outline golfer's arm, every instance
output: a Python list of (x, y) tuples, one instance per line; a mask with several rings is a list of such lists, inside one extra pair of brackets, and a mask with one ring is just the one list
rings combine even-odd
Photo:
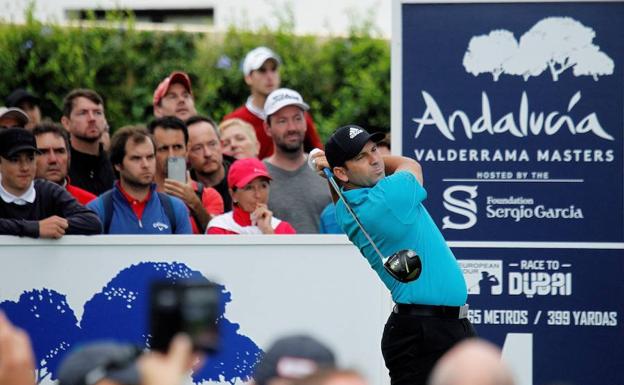
[(389, 175), (399, 171), (407, 171), (412, 173), (417, 178), (419, 182), (423, 185), (423, 177), (421, 165), (413, 159), (405, 157), (399, 156), (384, 156), (385, 169), (386, 175)]

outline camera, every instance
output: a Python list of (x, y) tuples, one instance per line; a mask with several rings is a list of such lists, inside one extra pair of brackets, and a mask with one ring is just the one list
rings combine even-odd
[(157, 351), (166, 352), (173, 337), (180, 332), (188, 334), (192, 341), (194, 350), (212, 354), (218, 350), (219, 342), (218, 318), (221, 299), (221, 291), (217, 285), (207, 282), (179, 281), (174, 283), (157, 281), (152, 284), (150, 294), (150, 348)]

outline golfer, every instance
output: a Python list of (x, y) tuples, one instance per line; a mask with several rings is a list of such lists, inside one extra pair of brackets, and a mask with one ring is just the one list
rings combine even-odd
[[(384, 137), (379, 133), (371, 135), (361, 127), (350, 125), (338, 129), (327, 141), (324, 154), (321, 150), (312, 151), (311, 162), (322, 176), (324, 167), (329, 167), (340, 185), (345, 198), (376, 245), (372, 246), (343, 202), (333, 192), (337, 223), (361, 252), (389, 290), (396, 304), (385, 326), (382, 341), (382, 353), (393, 385), (424, 385), (436, 361), (458, 341), (477, 334), (467, 318), (467, 291), (465, 281), (455, 257), (422, 202), (427, 196), (422, 184), (421, 166), (413, 159), (396, 156), (382, 157), (375, 142)], [(422, 271), (418, 279), (405, 283), (398, 281), (386, 270), (375, 246), (385, 257), (404, 249), (413, 250), (420, 256)]]

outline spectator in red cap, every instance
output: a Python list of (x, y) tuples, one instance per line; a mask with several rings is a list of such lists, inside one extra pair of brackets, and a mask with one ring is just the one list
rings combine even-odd
[(227, 180), (233, 203), (233, 210), (212, 219), (208, 226), (207, 234), (294, 234), (295, 230), (289, 223), (273, 217), (273, 213), (268, 208), (267, 204), (269, 196), (271, 178), (264, 164), (256, 158), (247, 158), (235, 161), (230, 167)]
[(190, 77), (185, 73), (180, 71), (173, 72), (160, 83), (154, 92), (153, 97), (153, 101), (154, 117), (159, 118), (166, 116), (174, 116), (184, 121), (197, 114), (194, 102), (194, 98), (192, 92)]
[[(244, 59), (242, 69), (244, 76), (245, 83), (249, 86), (250, 94), (245, 104), (224, 117), (223, 120), (238, 118), (250, 123), (254, 127), (260, 146), (258, 158), (263, 159), (273, 154), (274, 146), (270, 136), (265, 132), (263, 123), (266, 118), (264, 111), (264, 105), (269, 94), (280, 87), (280, 75), (279, 70), (282, 63), (278, 55), (269, 48), (260, 46), (250, 51)], [(311, 115), (306, 111), (304, 115), (307, 127), (304, 140), (304, 150), (308, 152), (314, 148), (324, 148), (318, 134)]]

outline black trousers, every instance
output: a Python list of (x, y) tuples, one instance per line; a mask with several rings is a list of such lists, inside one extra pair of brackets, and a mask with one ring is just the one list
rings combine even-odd
[(386, 366), (389, 370), (392, 385), (426, 385), (429, 376), (437, 360), (456, 343), (462, 339), (476, 336), (476, 332), (467, 318), (461, 319), (453, 319), (397, 314), (393, 312), (386, 323), (382, 339), (382, 352)]

